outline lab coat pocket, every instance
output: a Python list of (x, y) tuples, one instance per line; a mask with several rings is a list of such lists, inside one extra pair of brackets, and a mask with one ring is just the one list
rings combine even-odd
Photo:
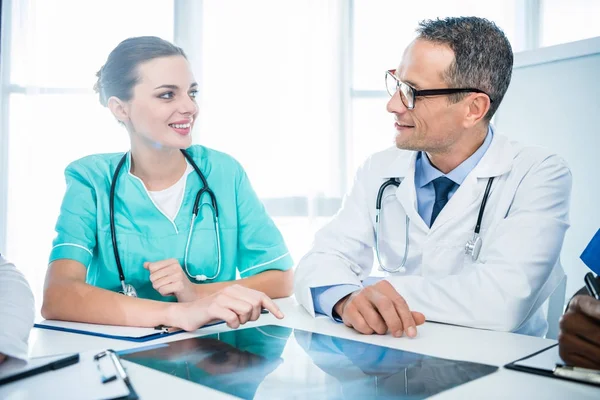
[(424, 258), (424, 270), (427, 275), (440, 277), (450, 275), (456, 275), (462, 273), (466, 268), (470, 268), (473, 264), (472, 255), (464, 253), (467, 242), (473, 238), (473, 231), (463, 231), (444, 234), (440, 232), (433, 236), (439, 235), (443, 237), (436, 241), (435, 237), (431, 237), (429, 241), (436, 244), (429, 250)]

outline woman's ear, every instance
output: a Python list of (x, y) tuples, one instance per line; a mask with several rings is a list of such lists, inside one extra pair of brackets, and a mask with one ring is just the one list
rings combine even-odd
[(125, 124), (129, 121), (128, 109), (126, 103), (114, 96), (113, 96), (108, 99), (107, 106), (113, 114), (117, 120)]

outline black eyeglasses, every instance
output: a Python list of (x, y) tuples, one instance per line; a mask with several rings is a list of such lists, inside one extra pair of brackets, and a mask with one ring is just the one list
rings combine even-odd
[(492, 98), (485, 92), (479, 89), (471, 88), (452, 88), (436, 89), (418, 90), (404, 82), (400, 81), (395, 75), (396, 69), (386, 71), (385, 79), (387, 92), (392, 97), (396, 92), (400, 92), (400, 97), (405, 107), (410, 110), (414, 109), (416, 97), (421, 96), (428, 96), (447, 95), (459, 93), (482, 93), (490, 97), (490, 102), (494, 103)]

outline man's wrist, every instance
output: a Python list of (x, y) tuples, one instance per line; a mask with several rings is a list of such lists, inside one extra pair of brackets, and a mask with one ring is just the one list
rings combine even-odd
[(349, 298), (354, 292), (345, 296), (336, 303), (333, 308), (333, 318), (335, 319), (336, 317), (341, 319), (343, 314), (344, 307), (346, 302)]

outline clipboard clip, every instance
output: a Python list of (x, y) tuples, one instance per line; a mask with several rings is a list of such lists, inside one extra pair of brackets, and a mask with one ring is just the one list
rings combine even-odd
[(161, 334), (171, 333), (176, 332), (181, 330), (180, 328), (172, 327), (164, 325), (159, 325), (154, 327), (154, 330), (159, 330)]
[(594, 370), (585, 368), (566, 366), (557, 364), (553, 370), (552, 373), (556, 376), (578, 381), (596, 384), (600, 384), (600, 370)]
[[(94, 355), (93, 359), (96, 363), (97, 368), (100, 373), (102, 382), (104, 384), (114, 381), (119, 377), (125, 384), (130, 392), (128, 399), (138, 399), (138, 396), (132, 385), (129, 377), (124, 367), (123, 366), (119, 357), (114, 350), (109, 349)], [(117, 374), (105, 374), (103, 369), (100, 365), (102, 359), (110, 359)]]

